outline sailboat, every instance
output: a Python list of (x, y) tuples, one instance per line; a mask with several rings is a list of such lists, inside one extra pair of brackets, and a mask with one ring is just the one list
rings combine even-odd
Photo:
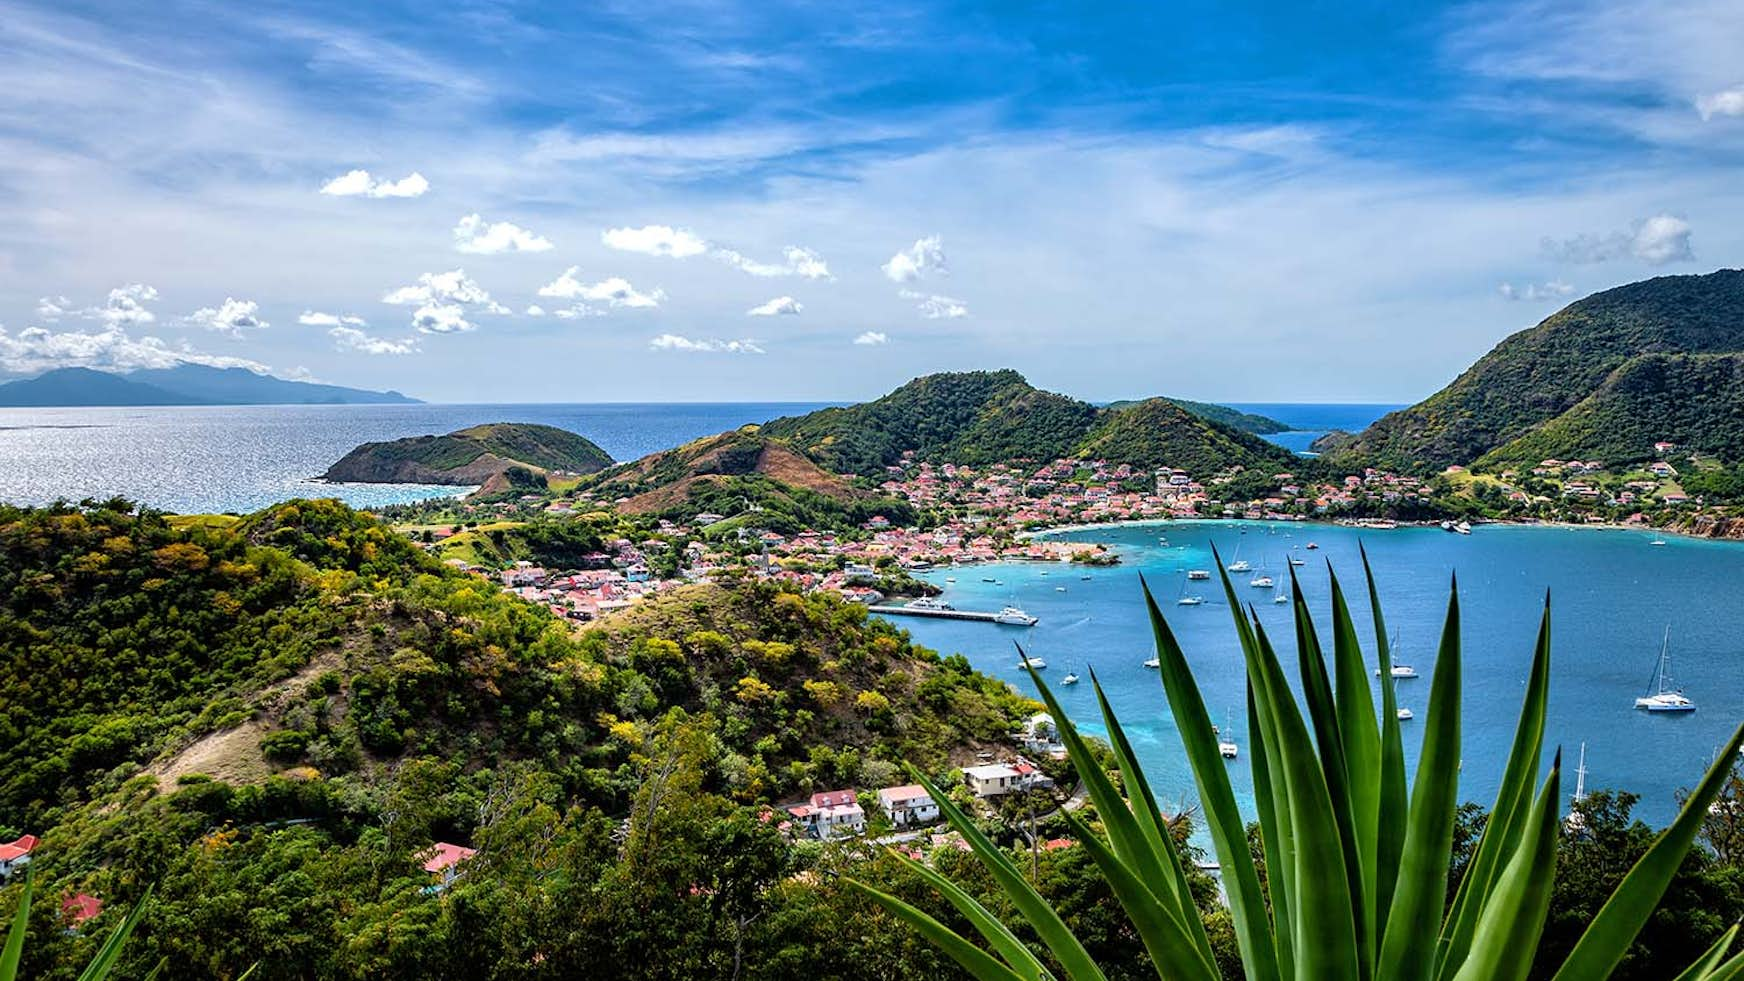
[[(1391, 665), (1389, 673), (1391, 678), (1396, 680), (1403, 679), (1414, 679), (1420, 677), (1417, 671), (1412, 665), (1394, 661)], [(1389, 650), (1395, 655), (1399, 649), (1398, 634), (1394, 633), (1390, 643)], [(1377, 678), (1381, 674), (1380, 669), (1376, 668), (1373, 673)]]
[(1266, 571), (1263, 558), (1262, 560), (1261, 567), (1250, 581), (1249, 585), (1254, 588), (1267, 589), (1272, 588), (1275, 583), (1273, 577)]
[(1576, 783), (1574, 791), (1571, 797), (1571, 810), (1565, 820), (1565, 825), (1568, 830), (1577, 831), (1584, 828), (1584, 817), (1576, 808), (1586, 798), (1585, 781), (1587, 773), (1585, 762), (1585, 751), (1586, 745), (1584, 741), (1580, 745), (1579, 763), (1576, 772)]
[(1273, 604), (1284, 604), (1290, 602), (1290, 598), (1280, 583), (1275, 590), (1272, 600)]
[(1240, 558), (1240, 540), (1232, 556), (1233, 561), (1225, 568), (1230, 572), (1243, 572), (1250, 571), (1252, 567), (1250, 563)]
[(1664, 547), (1667, 543), (1662, 537), (1657, 536), (1649, 542), (1650, 546)]
[(1669, 624), (1666, 629), (1653, 679), (1650, 683), (1649, 694), (1635, 699), (1635, 707), (1652, 712), (1684, 712), (1696, 710), (1695, 703), (1674, 686), (1670, 675)]
[(1145, 668), (1160, 669), (1160, 660), (1158, 656), (1153, 656), (1142, 663)]
[(1079, 676), (1073, 671), (1069, 671), (1061, 680), (1061, 685), (1073, 685), (1079, 682)]
[(1194, 606), (1203, 604), (1204, 597), (1196, 594), (1190, 595), (1186, 593), (1187, 580), (1183, 580), (1180, 593), (1178, 595), (1177, 604), (1184, 606)]
[(1226, 721), (1223, 729), (1219, 731), (1222, 737), (1218, 744), (1218, 750), (1223, 759), (1236, 759), (1239, 752), (1238, 744), (1233, 739), (1233, 728), (1226, 713)]

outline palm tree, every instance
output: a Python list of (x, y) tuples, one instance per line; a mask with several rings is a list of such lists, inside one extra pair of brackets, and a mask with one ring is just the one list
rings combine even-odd
[[(1204, 702), (1173, 633), (1145, 584), (1165, 695), (1192, 766), (1222, 877), (1245, 977), (1253, 981), (1485, 981), (1526, 977), (1548, 912), (1558, 840), (1560, 753), (1534, 793), (1541, 761), (1550, 668), (1550, 607), (1547, 595), (1522, 712), (1492, 814), (1450, 905), (1446, 902), (1458, 784), (1460, 723), (1460, 615), (1456, 582), (1450, 593), (1415, 779), (1408, 789), (1385, 627), (1366, 553), (1363, 558), (1380, 680), (1378, 713), (1354, 622), (1336, 575), (1332, 574), (1332, 672), (1293, 570), (1294, 627), (1303, 704), (1298, 704), (1272, 642), (1250, 607), (1245, 615), (1226, 574), (1222, 578), (1246, 665), (1249, 750), (1267, 879), (1263, 888)], [(1218, 969), (1173, 838), (1115, 714), (1091, 675), (1126, 796), (1122, 797), (1039, 675), (1031, 672), (1102, 822), (1100, 835), (1071, 813), (1064, 817), (1101, 871), (1144, 944), (1160, 978), (1217, 981)], [(1105, 977), (1080, 941), (1000, 850), (929, 779), (916, 773), (1063, 972), (1058, 976), (1008, 927), (948, 878), (917, 862), (898, 856), (941, 893), (985, 941), (984, 948), (909, 903), (850, 879), (850, 884), (917, 929), (982, 981), (1093, 980)], [(1676, 818), (1618, 886), (1554, 976), (1556, 981), (1586, 981), (1608, 977), (1652, 912), (1687, 852), (1744, 739), (1741, 726)], [(1725, 959), (1740, 928), (1733, 926), (1678, 981), (1744, 978), (1744, 954)]]

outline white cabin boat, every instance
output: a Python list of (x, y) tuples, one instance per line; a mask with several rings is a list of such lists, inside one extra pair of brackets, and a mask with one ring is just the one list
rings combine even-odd
[(1031, 656), (1029, 657), (1021, 658), (1016, 666), (1019, 669), (1030, 668), (1036, 670), (1043, 670), (1047, 668), (1047, 663), (1043, 658)]
[(1005, 606), (993, 618), (994, 623), (1030, 627), (1039, 622), (1039, 618), (1028, 614), (1020, 608), (1013, 606)]
[(1397, 718), (1401, 721), (1406, 721), (1414, 718), (1414, 713), (1409, 707), (1402, 707), (1397, 710)]
[(1143, 662), (1143, 666), (1147, 668), (1156, 669), (1160, 669), (1160, 659), (1154, 656)]
[(920, 597), (906, 604), (909, 609), (923, 610), (950, 611), (955, 608), (948, 603), (933, 597)]
[(1198, 569), (1194, 569), (1187, 572), (1187, 579), (1197, 581), (1209, 580), (1210, 574), (1208, 570)]
[(1061, 679), (1061, 685), (1073, 685), (1079, 682), (1079, 676), (1075, 673), (1069, 673)]

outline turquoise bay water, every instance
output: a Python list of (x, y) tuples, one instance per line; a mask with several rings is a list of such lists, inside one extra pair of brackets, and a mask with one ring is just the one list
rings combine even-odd
[[(1516, 724), (1544, 593), (1552, 591), (1553, 666), (1545, 765), (1558, 744), (1564, 748), (1568, 787), (1581, 741), (1587, 742), (1588, 787), (1625, 789), (1642, 795), (1637, 814), (1659, 826), (1676, 814), (1675, 790), (1693, 785), (1744, 714), (1744, 604), (1737, 599), (1744, 545), (1674, 538), (1665, 547), (1649, 547), (1650, 535), (1637, 532), (1483, 525), (1464, 537), (1426, 527), (1371, 532), (1323, 525), (1175, 521), (1062, 533), (1070, 539), (1108, 542), (1120, 549), (1123, 565), (1091, 570), (1056, 564), (1000, 564), (927, 573), (959, 609), (994, 609), (1013, 602), (1041, 619), (1029, 629), (980, 623), (898, 618), (920, 643), (945, 653), (962, 652), (979, 669), (1032, 691), (1015, 658), (1014, 640), (1050, 664), (1045, 674), (1072, 716), (1089, 731), (1102, 732), (1087, 669), (1095, 668), (1159, 795), (1176, 802), (1197, 799), (1156, 672), (1141, 665), (1154, 652), (1138, 586), (1141, 573), (1149, 580), (1191, 663), (1215, 723), (1230, 719), (1245, 752), (1244, 674), (1228, 608), (1217, 581), (1190, 584), (1207, 602), (1194, 608), (1175, 605), (1187, 568), (1214, 569), (1212, 543), (1228, 558), (1239, 544), (1242, 557), (1282, 580), (1287, 554), (1308, 560), (1298, 571), (1323, 638), (1329, 637), (1328, 560), (1341, 575), (1372, 659), (1373, 647), (1357, 549), (1364, 542), (1376, 571), (1389, 630), (1398, 634), (1398, 660), (1415, 666), (1423, 677), (1399, 682), (1400, 703), (1415, 710), (1417, 719), (1403, 722), (1408, 767), (1414, 772), (1451, 575), (1458, 573), (1462, 612), (1463, 666), (1461, 799), (1491, 804)], [(1699, 707), (1693, 714), (1652, 716), (1631, 706), (1648, 683), (1668, 623), (1675, 675)], [(1251, 588), (1248, 574), (1232, 574), (1240, 601), (1253, 603), (1293, 677), (1296, 653), (1288, 604), (1273, 604), (1272, 591)], [(1243, 807), (1252, 808), (1245, 753), (1230, 769)], [(1058, 687), (1068, 670), (1085, 678), (1077, 687)]]

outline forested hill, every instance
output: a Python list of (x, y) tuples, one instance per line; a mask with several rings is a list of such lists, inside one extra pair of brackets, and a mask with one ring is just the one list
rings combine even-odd
[(474, 426), (445, 435), (422, 436), (362, 444), (345, 455), (324, 473), (325, 480), (349, 482), (424, 483), (465, 485), (485, 483), (492, 477), (514, 467), (538, 472), (557, 471), (591, 474), (612, 464), (611, 456), (585, 437), (555, 427), (525, 423), (497, 423)]
[[(1291, 429), (1289, 425), (1280, 421), (1260, 414), (1244, 412), (1228, 406), (1169, 397), (1159, 397), (1195, 415), (1246, 432), (1258, 435), (1267, 435), (1285, 432)], [(1106, 408), (1119, 409), (1131, 407), (1149, 401), (1141, 400), (1125, 400), (1108, 403)]]
[[(582, 631), (474, 576), (445, 567), (387, 528), (332, 501), (294, 501), (245, 518), (168, 518), (116, 501), (94, 507), (0, 511), (0, 729), (10, 764), (0, 776), (0, 841), (36, 833), (36, 892), (45, 897), (88, 891), (123, 911), (154, 883), (150, 917), (129, 943), (120, 975), (137, 977), (168, 955), (172, 977), (234, 977), (257, 959), (266, 978), (511, 976), (536, 951), (564, 976), (719, 976), (698, 966), (734, 943), (733, 915), (710, 898), (740, 888), (745, 909), (762, 909), (794, 858), (784, 834), (757, 819), (757, 807), (828, 789), (903, 784), (903, 760), (936, 772), (997, 744), (1037, 706), (999, 682), (912, 645), (903, 632), (830, 594), (804, 595), (761, 583), (684, 587)], [(107, 930), (76, 936), (55, 923), (53, 902), (32, 929), (24, 977), (52, 976)], [(437, 839), (479, 848), (478, 864), (453, 894), (436, 896), (419, 864)], [(795, 955), (823, 958), (830, 943), (807, 939)], [(447, 924), (453, 902), (468, 914)]]
[[(1491, 453), (1491, 460), (1513, 460), (1532, 455), (1593, 458), (1609, 464), (1651, 457), (1654, 441), (1667, 440), (1735, 460), (1744, 455), (1744, 424), (1737, 419), (1737, 393), (1721, 365), (1701, 361), (1698, 356), (1744, 354), (1744, 270), (1722, 270), (1706, 275), (1660, 277), (1604, 291), (1574, 302), (1536, 326), (1507, 338), (1445, 388), (1415, 406), (1385, 416), (1361, 433), (1324, 446), (1333, 462), (1424, 469), (1471, 463)], [(1698, 408), (1690, 403), (1719, 398), (1733, 401)]]
[(790, 440), (827, 467), (840, 472), (876, 475), (911, 451), (920, 460), (974, 464), (1089, 456), (1140, 466), (1283, 466), (1297, 461), (1292, 454), (1253, 435), (1194, 414), (1169, 400), (1154, 399), (1117, 408), (1099, 408), (1087, 402), (1033, 388), (1017, 371), (1009, 370), (935, 374), (918, 378), (871, 402), (774, 420), (763, 427), (763, 434)]

